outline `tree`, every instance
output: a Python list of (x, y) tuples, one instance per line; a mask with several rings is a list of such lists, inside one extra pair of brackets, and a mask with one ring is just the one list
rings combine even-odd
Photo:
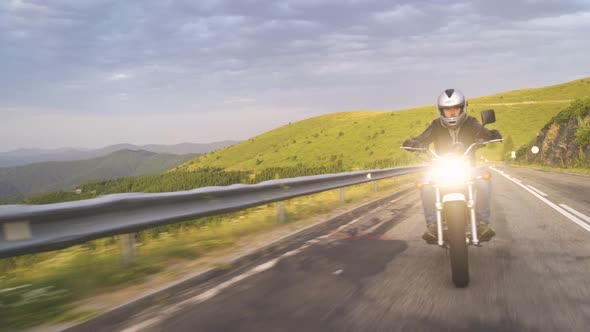
[(502, 154), (504, 157), (512, 151), (513, 151), (515, 146), (513, 140), (511, 136), (507, 136), (503, 144), (503, 154)]

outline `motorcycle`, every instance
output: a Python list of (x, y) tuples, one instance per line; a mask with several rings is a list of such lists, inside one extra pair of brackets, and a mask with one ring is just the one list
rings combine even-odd
[[(441, 156), (429, 148), (425, 147), (419, 148), (401, 147), (410, 151), (427, 152), (432, 158), (433, 163), (429, 183), (417, 183), (417, 187), (420, 188), (425, 185), (431, 185), (435, 192), (435, 199), (437, 234), (437, 242), (438, 246), (448, 249), (450, 256), (450, 262), (453, 282), (456, 287), (465, 287), (469, 284), (468, 245), (482, 247), (478, 238), (475, 204), (475, 193), (473, 188), (475, 181), (481, 179), (490, 180), (491, 174), (487, 171), (477, 176), (473, 174), (469, 156), (471, 150), (491, 143), (504, 141), (502, 138), (472, 143), (463, 154), (456, 152)], [(495, 115), (493, 110), (482, 111), (482, 124), (484, 125), (495, 122)], [(457, 150), (460, 146), (451, 150)]]

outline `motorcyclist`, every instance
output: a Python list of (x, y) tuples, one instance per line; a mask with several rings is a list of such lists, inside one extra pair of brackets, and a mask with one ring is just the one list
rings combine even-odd
[[(408, 139), (403, 143), (403, 147), (425, 147), (433, 142), (436, 153), (440, 155), (446, 154), (456, 147), (462, 145), (466, 148), (473, 143), (482, 140), (498, 139), (502, 137), (497, 130), (489, 130), (480, 124), (477, 119), (466, 114), (468, 103), (464, 95), (457, 89), (446, 89), (438, 96), (437, 107), (439, 118), (435, 119), (423, 133), (416, 137)], [(481, 241), (489, 241), (495, 234), (495, 230), (489, 225), (490, 217), (491, 182), (480, 179), (475, 181), (476, 199), (476, 215), (478, 236)], [(422, 238), (429, 243), (435, 243), (437, 238), (436, 214), (435, 205), (435, 192), (431, 186), (425, 185), (421, 190), (421, 195), (427, 227)], [(475, 166), (475, 151), (471, 151), (472, 166)], [(474, 169), (475, 174), (481, 174), (482, 169)]]

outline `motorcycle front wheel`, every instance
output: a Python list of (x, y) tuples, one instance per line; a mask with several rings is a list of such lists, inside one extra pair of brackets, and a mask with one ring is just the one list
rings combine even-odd
[(465, 229), (467, 221), (466, 206), (464, 201), (453, 201), (445, 203), (444, 208), (446, 214), (448, 231), (447, 236), (449, 247), (452, 278), (454, 285), (459, 288), (466, 287), (469, 282), (468, 251), (468, 245), (466, 241), (466, 234)]

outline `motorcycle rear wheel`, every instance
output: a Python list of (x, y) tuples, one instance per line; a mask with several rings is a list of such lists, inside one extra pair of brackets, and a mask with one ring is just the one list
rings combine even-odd
[(446, 202), (444, 208), (446, 213), (448, 230), (447, 236), (449, 247), (452, 278), (453, 282), (456, 287), (462, 288), (467, 286), (469, 282), (468, 250), (468, 245), (466, 241), (466, 236), (465, 229), (467, 221), (466, 208), (465, 203), (461, 201)]

